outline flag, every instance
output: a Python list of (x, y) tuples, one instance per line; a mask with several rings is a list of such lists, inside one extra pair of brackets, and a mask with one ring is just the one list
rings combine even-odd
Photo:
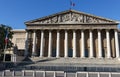
[(8, 42), (8, 31), (6, 30), (5, 42), (6, 45)]
[(71, 1), (73, 0), (70, 0), (70, 6), (74, 7), (75, 5), (76, 4)]

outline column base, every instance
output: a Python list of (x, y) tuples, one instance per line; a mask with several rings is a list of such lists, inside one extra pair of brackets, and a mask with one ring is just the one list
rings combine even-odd
[(56, 58), (60, 58), (60, 56), (56, 56)]
[(103, 57), (102, 57), (98, 57), (96, 58), (103, 59)]
[(107, 57), (105, 58), (111, 59), (113, 57)]
[(41, 58), (43, 58), (43, 56), (38, 56)]
[(51, 58), (53, 56), (48, 56), (48, 58)]
[(71, 57), (74, 58), (78, 58), (76, 57)]
[(82, 58), (87, 58), (85, 57), (79, 57)]
[(88, 57), (92, 59), (96, 57)]
[(63, 57), (66, 58), (70, 58), (68, 57)]

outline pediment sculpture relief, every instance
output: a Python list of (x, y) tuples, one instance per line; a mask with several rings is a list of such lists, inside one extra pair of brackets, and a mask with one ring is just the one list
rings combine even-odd
[(71, 19), (71, 21), (83, 23), (83, 15), (76, 14), (72, 14)]
[(58, 14), (46, 17), (45, 17), (41, 19), (36, 20), (36, 21), (30, 23), (41, 24), (49, 24), (62, 23), (109, 23), (114, 21), (109, 20), (99, 17), (95, 16), (82, 13), (66, 12), (68, 13), (66, 13)]

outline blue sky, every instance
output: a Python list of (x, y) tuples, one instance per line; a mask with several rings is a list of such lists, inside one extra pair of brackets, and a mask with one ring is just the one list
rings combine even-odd
[[(0, 24), (3, 24), (11, 26), (14, 29), (25, 29), (26, 27), (24, 23), (24, 22), (38, 18), (53, 14), (59, 12), (67, 10), (70, 8), (70, 2), (69, 2), (70, 0), (0, 0)], [(74, 5), (76, 6), (71, 9), (77, 10), (83, 12), (84, 12), (95, 15), (107, 18), (120, 21), (120, 0), (71, 0), (76, 4)]]

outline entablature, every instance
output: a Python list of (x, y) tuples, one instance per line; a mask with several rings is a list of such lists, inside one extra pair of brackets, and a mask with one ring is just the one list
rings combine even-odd
[(32, 30), (30, 29), (40, 30), (38, 29), (42, 30), (47, 29), (49, 30), (58, 29), (62, 30), (60, 29), (117, 29), (117, 25), (105, 24), (68, 24), (70, 25), (66, 24), (53, 24), (47, 25), (43, 24), (45, 25), (32, 25), (34, 26), (28, 25), (27, 28), (28, 29)]

